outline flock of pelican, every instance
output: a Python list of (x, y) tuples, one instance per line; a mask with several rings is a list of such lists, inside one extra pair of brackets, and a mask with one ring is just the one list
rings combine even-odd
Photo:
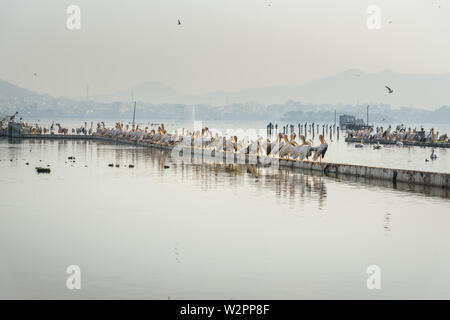
[(300, 136), (300, 141), (297, 141), (295, 132), (289, 136), (280, 132), (274, 141), (260, 137), (255, 140), (251, 140), (247, 137), (240, 139), (236, 136), (230, 136), (226, 137), (222, 136), (217, 133), (214, 134), (206, 127), (194, 132), (182, 129), (180, 133), (177, 129), (174, 133), (168, 133), (163, 124), (160, 125), (157, 130), (153, 129), (149, 131), (148, 127), (142, 129), (137, 125), (125, 125), (119, 122), (112, 128), (107, 128), (102, 124), (98, 123), (96, 132), (94, 134), (98, 136), (122, 139), (139, 142), (170, 146), (174, 146), (178, 143), (188, 146), (205, 149), (248, 154), (255, 155), (264, 155), (286, 159), (299, 160), (307, 160), (311, 157), (313, 161), (322, 161), (329, 146), (322, 135), (319, 135), (320, 145), (314, 147), (311, 140), (307, 141), (304, 136)]
[(440, 142), (449, 142), (449, 139), (447, 133), (439, 135), (439, 132), (435, 132), (433, 127), (427, 133), (422, 127), (421, 130), (407, 128), (402, 125), (398, 125), (394, 131), (391, 125), (385, 130), (381, 127), (377, 127), (375, 133), (373, 128), (360, 130), (347, 130), (348, 137), (355, 138), (368, 141), (372, 140), (379, 141), (394, 141), (400, 144), (407, 141), (410, 142), (429, 142), (433, 143)]

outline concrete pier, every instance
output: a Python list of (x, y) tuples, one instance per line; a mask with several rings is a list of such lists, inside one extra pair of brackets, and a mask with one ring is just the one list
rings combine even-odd
[[(450, 188), (450, 173), (429, 172), (413, 170), (395, 169), (348, 164), (341, 164), (335, 163), (292, 160), (255, 156), (237, 153), (229, 154), (222, 151), (217, 154), (206, 149), (196, 149), (192, 147), (183, 147), (180, 154), (189, 150), (191, 154), (199, 155), (203, 158), (214, 158), (229, 163), (229, 161), (250, 164), (267, 165), (268, 161), (277, 161), (280, 168), (289, 168), (319, 172), (332, 177), (349, 176), (389, 181), (394, 185), (398, 182), (414, 185), (433, 186), (448, 189)], [(24, 139), (81, 140), (90, 140), (129, 145), (139, 147), (144, 147), (172, 151), (173, 147), (169, 146), (133, 141), (122, 139), (89, 135), (56, 135), (22, 134), (20, 138)]]

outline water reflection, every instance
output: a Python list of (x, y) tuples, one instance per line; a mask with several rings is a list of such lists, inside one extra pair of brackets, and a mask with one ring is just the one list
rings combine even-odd
[[(199, 164), (181, 164), (171, 163), (171, 152), (148, 148), (139, 148), (85, 140), (22, 140), (22, 151), (40, 150), (40, 155), (48, 151), (50, 147), (56, 147), (58, 160), (67, 160), (66, 154), (76, 155), (76, 162), (86, 166), (89, 162), (99, 164), (105, 162), (117, 164), (122, 167), (134, 164), (133, 174), (140, 170), (153, 169), (160, 176), (172, 175), (177, 182), (194, 184), (194, 186), (204, 191), (224, 188), (238, 189), (250, 185), (256, 194), (265, 189), (273, 193), (277, 198), (286, 200), (290, 207), (306, 202), (316, 201), (319, 209), (325, 208), (327, 197), (327, 183), (345, 183), (357, 187), (362, 185), (366, 188), (386, 188), (396, 192), (418, 193), (424, 196), (433, 196), (445, 198), (449, 198), (449, 190), (440, 188), (402, 183), (393, 184), (392, 181), (368, 179), (362, 177), (339, 175), (338, 177), (328, 176), (312, 171), (302, 171), (298, 169), (275, 169), (267, 167), (253, 165), (216, 163), (204, 160)], [(14, 158), (19, 157), (15, 148), (8, 148), (8, 158)]]
[(386, 213), (384, 216), (383, 228), (386, 236), (391, 230), (391, 213), (387, 212)]
[(112, 150), (115, 163), (134, 163), (137, 168), (152, 168), (157, 170), (160, 176), (164, 176), (168, 170), (182, 182), (194, 183), (196, 187), (204, 191), (226, 188), (237, 189), (250, 186), (257, 192), (263, 190), (270, 190), (279, 198), (287, 200), (292, 208), (298, 201), (302, 202), (306, 199), (316, 201), (320, 209), (324, 207), (326, 200), (327, 190), (323, 175), (310, 172), (302, 172), (297, 170), (275, 169), (261, 166), (238, 164), (226, 164), (203, 160), (201, 163), (181, 164), (172, 163), (170, 152), (155, 149), (143, 148), (133, 148), (118, 146), (113, 150), (97, 142), (97, 154), (106, 156)]
[[(307, 171), (295, 168), (289, 169), (275, 169), (253, 165), (236, 164), (232, 165), (228, 164), (213, 163), (209, 160), (203, 160), (201, 164), (191, 164), (187, 165), (171, 164), (176, 173), (180, 174), (182, 180), (189, 179), (197, 180), (203, 190), (219, 187), (223, 183), (237, 187), (241, 184), (247, 182), (259, 188), (275, 188), (274, 193), (278, 196), (293, 200), (298, 196), (302, 198), (316, 196), (321, 208), (325, 202), (327, 193), (326, 181), (350, 183), (352, 185), (364, 185), (368, 187), (384, 188), (411, 193), (416, 193), (426, 196), (450, 198), (450, 190), (431, 186), (409, 184), (400, 182), (394, 183), (389, 180), (381, 180), (355, 176), (341, 175), (337, 177), (324, 175), (315, 171)], [(132, 149), (119, 147), (116, 151), (117, 159), (122, 159), (131, 153), (133, 162), (137, 160), (141, 155), (164, 175), (164, 165), (171, 162), (170, 152), (155, 149), (143, 148)], [(225, 182), (222, 176), (228, 177)]]

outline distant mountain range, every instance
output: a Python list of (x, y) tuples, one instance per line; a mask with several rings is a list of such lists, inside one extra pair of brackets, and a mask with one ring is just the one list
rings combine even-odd
[[(141, 119), (167, 119), (190, 120), (203, 120), (224, 120), (237, 121), (266, 120), (334, 122), (335, 114), (352, 114), (365, 119), (366, 106), (370, 104), (370, 119), (376, 123), (392, 123), (396, 121), (403, 123), (450, 123), (450, 75), (405, 75), (387, 71), (371, 74), (356, 70), (349, 70), (335, 76), (312, 82), (302, 86), (285, 86), (251, 89), (233, 93), (215, 92), (202, 95), (187, 95), (157, 82), (148, 82), (131, 89), (137, 101), (137, 113)], [(17, 110), (22, 117), (29, 119), (47, 118), (52, 119), (79, 118), (90, 119), (116, 119), (129, 118), (133, 111), (131, 100), (131, 90), (107, 96), (88, 99), (55, 97), (45, 94), (39, 94), (4, 81), (0, 79), (0, 117), (14, 114)], [(391, 87), (395, 91), (389, 94), (384, 85)]]
[[(433, 110), (444, 105), (450, 105), (450, 74), (403, 74), (390, 71), (384, 71), (376, 73), (369, 73), (356, 69), (351, 69), (333, 76), (308, 83), (303, 85), (279, 86), (249, 89), (235, 92), (212, 92), (200, 95), (191, 95), (185, 94), (158, 82), (147, 82), (124, 91), (109, 95), (92, 97), (95, 101), (104, 102), (112, 102), (116, 101), (129, 102), (132, 98), (132, 93), (137, 101), (156, 104), (170, 103), (222, 105), (235, 103), (256, 102), (262, 104), (268, 104), (283, 103), (289, 100), (299, 101), (305, 104), (330, 104), (334, 105), (345, 104), (386, 104), (396, 107), (405, 106), (429, 110)], [(394, 92), (389, 94), (385, 86), (392, 88)]]
[(40, 95), (36, 93), (26, 89), (20, 87), (3, 80), (0, 79), (0, 99), (7, 100), (5, 99), (30, 98), (36, 98)]

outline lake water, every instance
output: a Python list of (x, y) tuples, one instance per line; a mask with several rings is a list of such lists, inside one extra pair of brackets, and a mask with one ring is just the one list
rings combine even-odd
[[(87, 141), (44, 141), (24, 140), (19, 143), (8, 143), (8, 139), (0, 139), (0, 298), (27, 298), (100, 299), (105, 298), (148, 299), (282, 299), (355, 298), (359, 299), (432, 298), (450, 298), (450, 203), (448, 190), (398, 185), (396, 189), (388, 182), (358, 180), (354, 178), (336, 179), (308, 172), (285, 170), (276, 171), (244, 165), (225, 166), (212, 164), (194, 165), (172, 164), (168, 152)], [(424, 167), (424, 149), (412, 148), (357, 151), (342, 141), (331, 145), (325, 160), (399, 167), (418, 167), (449, 173), (448, 150), (437, 150), (440, 158)], [(81, 290), (68, 290), (66, 269), (70, 264), (81, 267)], [(381, 271), (381, 290), (367, 289), (367, 266), (378, 265)], [(37, 174), (34, 167), (49, 165), (51, 174)], [(120, 164), (120, 168), (108, 167), (109, 163)], [(77, 157), (74, 163), (68, 160), (69, 155)]]

